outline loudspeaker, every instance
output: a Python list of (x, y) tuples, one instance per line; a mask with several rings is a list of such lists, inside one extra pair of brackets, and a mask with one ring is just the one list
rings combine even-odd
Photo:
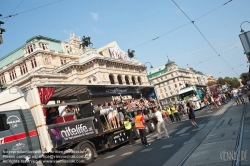
[[(83, 119), (84, 118), (94, 116), (92, 103), (87, 103), (89, 104), (79, 104), (80, 113)], [(78, 94), (77, 99), (79, 101), (81, 101), (90, 100), (91, 98), (88, 93), (81, 93), (83, 94)]]

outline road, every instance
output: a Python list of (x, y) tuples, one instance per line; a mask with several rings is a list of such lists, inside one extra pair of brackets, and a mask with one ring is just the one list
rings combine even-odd
[(131, 145), (125, 144), (112, 150), (101, 153), (95, 161), (94, 163), (90, 164), (90, 166), (116, 166), (114, 165), (125, 166), (129, 165), (131, 166), (135, 165), (152, 166), (162, 166), (175, 154), (183, 147), (183, 145), (195, 143), (197, 140), (192, 139), (194, 135), (196, 135), (198, 131), (203, 129), (211, 118), (222, 106), (217, 109), (209, 110), (203, 109), (196, 112), (196, 120), (199, 125), (200, 129), (195, 129), (190, 123), (187, 116), (182, 117), (182, 121), (172, 124), (168, 119), (167, 128), (168, 132), (169, 130), (170, 138), (166, 139), (156, 140), (157, 133), (152, 133), (146, 137), (151, 144), (151, 146), (147, 147), (143, 147), (140, 142), (140, 140), (137, 140), (135, 145)]

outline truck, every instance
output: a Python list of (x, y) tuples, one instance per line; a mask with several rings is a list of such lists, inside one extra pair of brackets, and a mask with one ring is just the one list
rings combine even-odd
[[(110, 100), (117, 98), (123, 99), (129, 96), (133, 99), (139, 99), (152, 94), (153, 86), (105, 85), (66, 84), (40, 84), (38, 85), (31, 85), (21, 89), (17, 87), (10, 88), (0, 93), (0, 123), (1, 127), (0, 134), (0, 150), (4, 152), (0, 157), (0, 165), (10, 165), (23, 162), (27, 164), (35, 163), (38, 161), (47, 164), (65, 162), (73, 162), (89, 164), (98, 156), (98, 152), (113, 148), (128, 141), (128, 137), (122, 124), (116, 128), (112, 127), (107, 117), (107, 111), (104, 109), (120, 109), (122, 113), (123, 104), (119, 104), (106, 107), (94, 107), (99, 102)], [(143, 109), (144, 115), (146, 122), (146, 130), (147, 134), (154, 132), (156, 128), (156, 124), (151, 106)], [(54, 110), (58, 110), (59, 106), (68, 108), (70, 106), (75, 109), (75, 113), (70, 113), (64, 116), (59, 116), (57, 111), (57, 116), (51, 116)], [(139, 138), (139, 132), (133, 124), (133, 131), (135, 138)], [(18, 153), (22, 157), (14, 159), (8, 152)], [(140, 108), (135, 108), (128, 113), (134, 118), (135, 112)]]
[(183, 102), (190, 101), (191, 101), (195, 108), (194, 110), (197, 110), (202, 108), (205, 107), (205, 102), (204, 104), (203, 98), (206, 93), (207, 87), (203, 85), (190, 85), (186, 87), (180, 89), (179, 94), (179, 101), (183, 103)]

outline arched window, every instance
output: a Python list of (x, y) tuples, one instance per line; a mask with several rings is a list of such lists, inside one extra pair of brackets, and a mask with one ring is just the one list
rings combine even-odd
[(113, 75), (111, 73), (109, 76), (110, 82), (111, 84), (115, 84)]
[(123, 84), (121, 75), (118, 75), (117, 78), (119, 84)]
[(140, 86), (141, 85), (142, 85), (141, 79), (139, 75), (138, 78), (137, 78)]
[(129, 79), (127, 75), (125, 77), (126, 84), (129, 85), (130, 83), (129, 84)]
[(133, 75), (132, 78), (133, 85), (136, 85), (135, 77)]

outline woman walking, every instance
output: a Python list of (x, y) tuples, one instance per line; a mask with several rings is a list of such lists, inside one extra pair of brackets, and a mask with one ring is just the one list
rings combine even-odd
[(191, 105), (189, 101), (187, 104), (187, 110), (188, 114), (191, 124), (195, 126), (195, 128), (199, 128), (196, 122), (195, 121), (195, 116), (193, 108), (193, 107), (192, 103)]

